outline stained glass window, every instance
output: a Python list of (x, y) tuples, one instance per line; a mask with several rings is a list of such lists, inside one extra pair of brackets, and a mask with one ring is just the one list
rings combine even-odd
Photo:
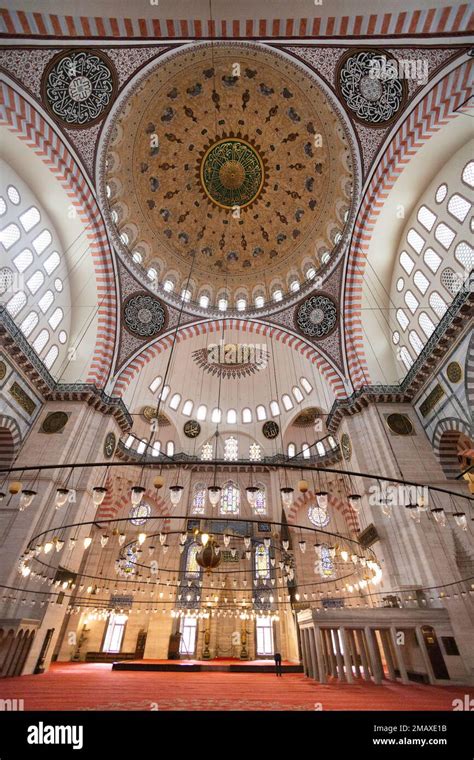
[(317, 503), (313, 503), (309, 505), (308, 512), (308, 517), (310, 521), (315, 527), (319, 528), (323, 528), (327, 526), (330, 520), (330, 516), (328, 510), (320, 507)]
[(238, 457), (238, 440), (233, 436), (231, 436), (225, 440), (224, 449), (224, 461), (237, 461)]
[(269, 549), (267, 549), (263, 543), (257, 545), (255, 551), (255, 576), (258, 581), (258, 579), (262, 580), (270, 578), (270, 560)]
[(200, 573), (200, 567), (197, 562), (196, 557), (200, 547), (197, 543), (193, 543), (189, 545), (187, 554), (186, 563), (186, 578), (195, 578), (199, 577)]
[(222, 514), (239, 514), (240, 498), (240, 492), (237, 486), (231, 482), (225, 484), (222, 490), (220, 510)]
[(259, 484), (258, 487), (259, 489), (256, 495), (254, 506), (254, 510), (256, 514), (266, 514), (266, 498), (265, 487)]
[(195, 484), (192, 506), (192, 512), (194, 515), (203, 514), (205, 513), (206, 499), (206, 487), (201, 483)]
[(139, 526), (145, 524), (147, 520), (151, 515), (151, 506), (145, 502), (141, 502), (141, 503), (132, 507), (129, 513), (130, 521), (133, 525)]
[(250, 461), (261, 461), (262, 455), (261, 448), (259, 444), (254, 442), (250, 445), (249, 450), (249, 457)]
[(325, 577), (331, 577), (334, 572), (334, 565), (333, 560), (330, 554), (329, 547), (323, 543), (320, 548), (320, 574)]

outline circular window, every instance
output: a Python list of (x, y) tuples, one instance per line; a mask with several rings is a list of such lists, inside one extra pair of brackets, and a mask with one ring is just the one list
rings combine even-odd
[(323, 528), (327, 526), (330, 520), (330, 516), (327, 509), (322, 509), (319, 505), (315, 504), (311, 504), (308, 509), (308, 517), (310, 521), (315, 527), (319, 528)]
[(147, 520), (151, 515), (151, 506), (148, 504), (143, 502), (138, 505), (134, 506), (130, 511), (129, 515), (130, 521), (133, 525), (139, 526), (145, 524)]
[(404, 286), (404, 280), (401, 276), (397, 281), (396, 287), (398, 292), (400, 292), (403, 290)]
[(398, 331), (394, 331), (392, 336), (392, 340), (395, 345), (397, 345), (399, 342), (400, 338), (400, 334)]

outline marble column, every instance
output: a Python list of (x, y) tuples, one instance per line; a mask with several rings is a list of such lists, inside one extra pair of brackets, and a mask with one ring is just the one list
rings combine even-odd
[(352, 666), (352, 660), (348, 632), (346, 628), (342, 627), (338, 630), (340, 630), (340, 634), (342, 642), (343, 654), (344, 661), (345, 667), (345, 675), (349, 684), (354, 682)]
[(342, 682), (346, 682), (346, 675), (344, 671), (344, 662), (341, 651), (339, 636), (339, 629), (335, 628), (333, 631), (333, 638), (334, 644), (337, 663), (338, 678)]
[(370, 681), (371, 678), (368, 655), (367, 656), (366, 646), (364, 638), (364, 631), (361, 629), (354, 629), (355, 636), (358, 646), (362, 664), (362, 673), (365, 680)]
[(323, 643), (322, 638), (322, 631), (318, 626), (314, 627), (315, 644), (318, 667), (319, 675), (319, 683), (327, 683), (327, 666), (326, 659), (324, 653)]
[(383, 674), (378, 650), (378, 646), (374, 631), (369, 625), (365, 629), (365, 635), (370, 663), (375, 684), (381, 684)]
[(301, 644), (303, 660), (303, 667), (305, 675), (308, 676), (309, 672), (309, 662), (307, 640), (307, 633), (306, 628), (300, 628), (301, 636)]
[(311, 677), (315, 680), (319, 680), (318, 666), (316, 654), (314, 634), (314, 630), (313, 626), (308, 627), (309, 647), (310, 652), (311, 672)]
[(328, 656), (329, 673), (334, 677), (337, 677), (337, 664), (334, 652), (333, 644), (331, 636), (331, 630), (326, 628), (321, 630), (322, 631)]
[(353, 669), (355, 673), (355, 678), (361, 678), (361, 672), (358, 655), (356, 643), (353, 629), (347, 629), (347, 635), (349, 642), (350, 649), (353, 662)]
[(407, 673), (404, 657), (403, 645), (400, 645), (397, 640), (397, 630), (395, 627), (391, 627), (390, 634), (400, 675), (401, 682), (405, 684), (409, 684), (409, 679)]
[(417, 639), (420, 649), (428, 677), (429, 683), (434, 684), (436, 680), (429, 656), (424, 637), (420, 626), (416, 626), (415, 630)]
[(394, 662), (391, 650), (390, 645), (389, 631), (385, 629), (380, 629), (380, 636), (382, 644), (383, 651), (385, 656), (385, 660), (388, 670), (390, 680), (395, 681), (396, 677)]

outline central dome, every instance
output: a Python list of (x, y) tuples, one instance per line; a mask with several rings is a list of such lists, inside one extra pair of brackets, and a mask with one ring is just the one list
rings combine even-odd
[(205, 194), (217, 205), (226, 208), (242, 208), (249, 205), (258, 197), (263, 186), (265, 177), (263, 161), (256, 149), (246, 141), (236, 138), (224, 138), (211, 145), (205, 153), (200, 164), (200, 177)]
[(211, 307), (224, 297), (229, 308), (234, 308), (239, 298), (251, 306), (258, 295), (260, 301), (270, 301), (273, 291), (294, 292), (293, 282), (301, 283), (327, 263), (342, 238), (351, 211), (354, 176), (350, 144), (337, 108), (312, 74), (287, 57), (260, 44), (230, 43), (196, 44), (164, 56), (145, 69), (140, 79), (127, 89), (104, 137), (103, 168), (105, 215), (121, 256), (130, 256), (161, 283), (168, 283), (162, 296), (166, 300), (171, 289), (180, 294), (189, 279), (190, 306), (204, 294)]

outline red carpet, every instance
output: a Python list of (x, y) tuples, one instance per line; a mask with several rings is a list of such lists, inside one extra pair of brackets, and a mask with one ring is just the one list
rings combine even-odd
[(474, 689), (462, 686), (439, 687), (414, 684), (409, 686), (387, 682), (380, 686), (363, 682), (352, 685), (329, 684), (321, 685), (299, 674), (284, 675), (281, 679), (272, 674), (222, 673), (157, 673), (111, 671), (111, 664), (93, 663), (55, 663), (45, 675), (24, 676), (0, 680), (0, 698), (24, 699), (24, 711), (39, 710), (238, 710), (282, 710), (311, 711), (316, 709), (331, 710), (396, 710), (400, 711), (451, 710), (453, 699), (462, 698), (467, 694), (474, 698)]

